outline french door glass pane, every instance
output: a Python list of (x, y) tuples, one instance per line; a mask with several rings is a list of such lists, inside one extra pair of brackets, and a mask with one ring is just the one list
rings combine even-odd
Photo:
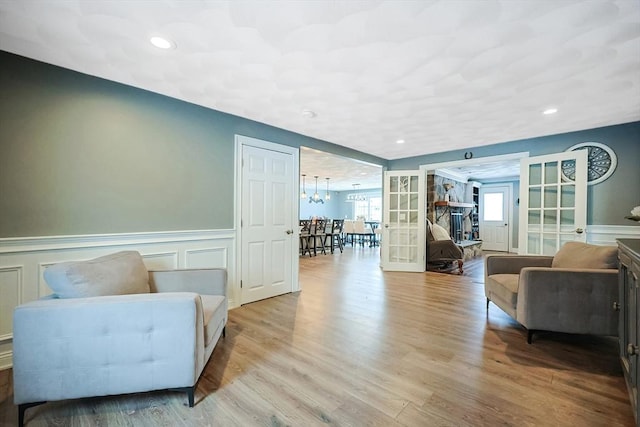
[(529, 207), (532, 208), (541, 208), (541, 188), (539, 187), (534, 187), (529, 189)]
[(542, 182), (541, 178), (542, 174), (542, 168), (541, 164), (532, 164), (530, 165), (529, 166), (529, 185), (540, 185)]
[(561, 186), (561, 207), (575, 207), (575, 186), (572, 184), (566, 184)]
[(547, 184), (553, 184), (558, 183), (558, 162), (546, 162), (544, 169), (544, 178), (545, 176), (544, 183)]
[(558, 191), (556, 186), (551, 186), (553, 187), (545, 187), (544, 192), (544, 207), (547, 208), (553, 208), (557, 206), (557, 193)]

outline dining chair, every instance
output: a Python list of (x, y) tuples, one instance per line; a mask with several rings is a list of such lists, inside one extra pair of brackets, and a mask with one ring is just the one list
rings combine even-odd
[(311, 226), (312, 220), (300, 220), (299, 224), (300, 226), (300, 248), (301, 256), (304, 256), (307, 251), (311, 257), (311, 249), (310, 245), (311, 233)]
[[(343, 230), (344, 220), (340, 219), (334, 219), (331, 223), (330, 230), (328, 226), (327, 228), (328, 232), (325, 238), (329, 240), (331, 253), (334, 253), (335, 246), (337, 245), (341, 253), (343, 252), (343, 247), (342, 236)], [(324, 245), (326, 247), (326, 240)]]
[(344, 220), (343, 225), (343, 245), (350, 242), (353, 247), (354, 241), (354, 221), (352, 220)]
[(320, 242), (320, 246), (322, 253), (326, 255), (326, 251), (324, 245), (325, 240), (326, 236), (326, 229), (325, 231), (326, 224), (326, 220), (322, 219), (317, 219), (311, 224), (310, 239), (313, 239), (312, 247), (315, 255), (317, 255), (318, 241)]
[(369, 241), (370, 246), (372, 246), (372, 236), (374, 235), (370, 227), (365, 226), (365, 221), (361, 220), (354, 221), (354, 234), (358, 236), (358, 239), (361, 246), (364, 246), (365, 241)]

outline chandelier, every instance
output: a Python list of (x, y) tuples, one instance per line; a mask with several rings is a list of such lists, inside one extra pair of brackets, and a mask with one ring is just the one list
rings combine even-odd
[(314, 176), (315, 180), (315, 192), (312, 197), (309, 198), (309, 203), (320, 203), (324, 204), (324, 200), (319, 197), (317, 186), (318, 188), (318, 176)]
[(361, 193), (358, 192), (360, 184), (352, 184), (354, 188), (354, 193), (351, 193), (347, 195), (346, 200), (348, 202), (365, 201), (367, 200), (367, 196), (365, 194)]

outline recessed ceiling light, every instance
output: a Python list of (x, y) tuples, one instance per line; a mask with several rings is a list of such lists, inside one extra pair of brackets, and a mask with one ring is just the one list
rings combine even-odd
[(303, 117), (308, 118), (314, 118), (318, 115), (313, 111), (308, 109), (303, 109), (301, 113)]
[(554, 114), (559, 110), (556, 108), (549, 108), (543, 111), (544, 116), (545, 115), (549, 115)]
[(395, 142), (398, 144), (402, 144), (405, 143), (405, 140), (401, 139), (399, 139)]
[(161, 49), (175, 49), (176, 46), (175, 43), (168, 39), (158, 36), (154, 36), (150, 38), (150, 42), (155, 46)]

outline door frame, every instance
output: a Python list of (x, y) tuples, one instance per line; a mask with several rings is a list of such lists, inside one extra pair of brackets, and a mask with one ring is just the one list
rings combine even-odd
[[(479, 194), (479, 203), (480, 205), (478, 211), (480, 217), (480, 209), (482, 205), (482, 198), (483, 190), (488, 189), (502, 187), (506, 187), (508, 199), (507, 204), (508, 237), (508, 247), (507, 249), (509, 253), (513, 253), (515, 249), (513, 245), (513, 239), (514, 233), (513, 229), (514, 211), (513, 204), (514, 206), (513, 197), (513, 182), (504, 182), (502, 183), (498, 182), (492, 183), (483, 184), (480, 189)], [(482, 235), (482, 232), (479, 233)]]
[[(293, 226), (293, 248), (297, 249), (299, 238), (299, 228), (296, 221), (299, 217), (299, 195), (298, 193), (300, 185), (299, 168), (299, 148), (279, 144), (251, 137), (236, 134), (234, 137), (235, 141), (234, 184), (234, 207), (235, 251), (236, 255), (235, 272), (237, 279), (237, 285), (234, 290), (236, 294), (234, 299), (239, 302), (238, 306), (240, 306), (241, 296), (241, 290), (240, 283), (242, 279), (242, 268), (244, 260), (242, 258), (242, 229), (241, 225), (242, 213), (242, 196), (243, 192), (242, 183), (242, 159), (243, 147), (248, 146), (293, 155), (293, 164), (291, 182), (292, 195), (293, 199), (292, 208), (293, 209), (292, 216), (295, 220)], [(299, 259), (297, 250), (292, 250), (291, 268), (292, 280), (292, 293), (301, 290), (299, 280)]]
[[(490, 156), (458, 160), (435, 163), (431, 163), (419, 166), (420, 171), (423, 173), (426, 181), (427, 172), (433, 170), (437, 169), (455, 167), (477, 165), (498, 161), (511, 160), (519, 160), (530, 157), (530, 152), (526, 151), (527, 152), (519, 152), (501, 155)], [(509, 252), (520, 246), (520, 239), (518, 234), (518, 247), (513, 246), (513, 239), (510, 239), (509, 246)], [(512, 226), (513, 222), (511, 217), (510, 226), (510, 233), (513, 233)], [(425, 205), (429, 202), (427, 193), (425, 196)], [(511, 197), (513, 197), (513, 188), (511, 192)], [(426, 218), (422, 219), (426, 221)]]

